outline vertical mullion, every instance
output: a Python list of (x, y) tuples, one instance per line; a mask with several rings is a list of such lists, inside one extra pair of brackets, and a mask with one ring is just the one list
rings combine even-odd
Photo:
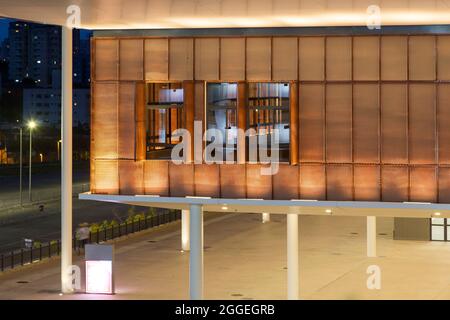
[(323, 83), (324, 96), (323, 99), (324, 117), (323, 122), (324, 120), (323, 131), (323, 142), (324, 140), (323, 146), (324, 150), (323, 155), (324, 164), (325, 178), (325, 199), (328, 200), (328, 190), (327, 186), (328, 182), (328, 172), (327, 168), (328, 164), (327, 151), (327, 60), (327, 41), (328, 37), (326, 35), (323, 40), (324, 42), (323, 65), (324, 74)]
[(411, 36), (407, 35), (407, 51), (406, 55), (407, 63), (407, 81), (406, 79), (407, 85), (407, 108), (406, 112), (407, 116), (407, 141), (406, 145), (407, 151), (407, 156), (408, 178), (408, 201), (412, 200), (411, 199), (411, 176), (410, 171), (411, 173), (410, 160), (410, 56), (410, 37)]
[(382, 202), (383, 189), (382, 176), (382, 140), (383, 142), (382, 135), (382, 124), (383, 126), (382, 119), (382, 90), (381, 71), (382, 39), (381, 34), (378, 38), (378, 117), (379, 115), (378, 124), (378, 166), (379, 179), (378, 183), (379, 189), (379, 198)]
[(354, 170), (355, 166), (354, 161), (354, 140), (355, 142), (354, 135), (354, 88), (355, 84), (354, 79), (354, 36), (351, 36), (351, 151), (352, 173), (352, 200), (356, 199), (355, 198), (355, 189)]

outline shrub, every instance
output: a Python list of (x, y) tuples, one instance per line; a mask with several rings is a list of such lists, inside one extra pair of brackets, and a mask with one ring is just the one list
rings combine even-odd
[(91, 233), (95, 233), (95, 232), (99, 231), (100, 228), (98, 224), (94, 223), (89, 227)]
[(37, 248), (41, 247), (42, 243), (39, 241), (34, 241), (33, 246), (33, 248)]
[(155, 216), (156, 216), (156, 208), (150, 207), (148, 210), (147, 217), (152, 218)]

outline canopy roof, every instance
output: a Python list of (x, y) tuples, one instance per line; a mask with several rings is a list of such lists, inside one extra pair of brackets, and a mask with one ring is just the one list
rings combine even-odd
[(148, 195), (138, 195), (134, 196), (118, 195), (110, 195), (92, 194), (89, 192), (80, 194), (78, 199), (118, 203), (122, 203), (131, 205), (155, 207), (184, 210), (189, 209), (189, 205), (194, 204), (202, 205), (205, 211), (218, 212), (261, 213), (286, 214), (291, 213), (305, 215), (361, 216), (397, 217), (412, 218), (430, 218), (434, 217), (443, 218), (450, 218), (450, 205), (446, 204), (407, 202), (376, 202), (354, 201), (328, 201), (306, 200), (273, 200), (251, 199), (223, 199), (204, 197), (164, 197)]
[(71, 5), (78, 5), (81, 10), (81, 24), (76, 27), (95, 30), (108, 29), (146, 29), (179, 28), (231, 28), (264, 27), (333, 26), (366, 26), (371, 19), (367, 10), (370, 5), (378, 5), (381, 10), (381, 25), (427, 25), (450, 24), (450, 0), (1, 0), (0, 16), (50, 24), (65, 25), (68, 15), (65, 10)]

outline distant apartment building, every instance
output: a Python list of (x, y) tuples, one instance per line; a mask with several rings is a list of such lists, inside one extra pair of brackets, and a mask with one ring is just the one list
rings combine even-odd
[[(41, 25), (18, 21), (14, 21), (9, 24), (9, 32), (8, 41), (4, 41), (0, 52), (8, 63), (8, 72), (7, 76), (10, 83), (20, 85), (24, 79), (34, 80), (34, 87), (24, 87), (23, 91), (22, 116), (23, 120), (33, 119), (45, 126), (60, 126), (61, 120), (61, 28), (57, 26)], [(88, 89), (90, 78), (90, 45), (88, 39), (81, 39), (80, 30), (75, 30), (73, 37), (74, 44), (73, 77), (74, 84), (73, 101), (74, 109), (73, 120), (74, 126), (88, 124), (89, 120), (90, 90)]]
[[(10, 22), (9, 29), (9, 41), (2, 46), (2, 53), (9, 62), (9, 77), (12, 82), (19, 83), (25, 78), (29, 78), (35, 81), (37, 86), (46, 87), (52, 84), (52, 74), (55, 69), (59, 70), (61, 63), (61, 32), (60, 27), (34, 24), (18, 21)], [(75, 30), (73, 37), (74, 44), (73, 48), (74, 56), (74, 64), (73, 69), (75, 86), (87, 86), (90, 77), (89, 44), (89, 39), (81, 39), (80, 34), (80, 30)]]
[(61, 59), (61, 32), (59, 27), (53, 26), (32, 24), (25, 22), (15, 21), (10, 23), (9, 28), (9, 51), (8, 55), (9, 65), (8, 69), (10, 80), (16, 83), (20, 83), (25, 78), (29, 78), (35, 81), (38, 86), (49, 86), (52, 82), (52, 71), (56, 69), (60, 69)]
[[(47, 88), (23, 88), (23, 111), (22, 116), (24, 123), (30, 119), (37, 121), (40, 125), (47, 126), (59, 126), (61, 122), (61, 74), (58, 70), (53, 72), (52, 78), (53, 82), (51, 86)], [(89, 124), (90, 96), (90, 88), (75, 88), (73, 91), (73, 125), (76, 126)]]
[(73, 32), (73, 82), (75, 86), (84, 86), (88, 87), (90, 80), (90, 39), (82, 39), (80, 32), (80, 30), (76, 29)]
[[(26, 121), (30, 119), (35, 119), (41, 126), (59, 126), (61, 122), (61, 92), (60, 88), (32, 88), (32, 89), (23, 89), (23, 120)], [(74, 89), (73, 94), (73, 126), (83, 125), (87, 125), (89, 122), (90, 96), (90, 89), (81, 88), (83, 89)]]
[(0, 43), (0, 61), (2, 62), (6, 62), (8, 61), (9, 53), (9, 47), (10, 47), (9, 43), (9, 39), (7, 38)]

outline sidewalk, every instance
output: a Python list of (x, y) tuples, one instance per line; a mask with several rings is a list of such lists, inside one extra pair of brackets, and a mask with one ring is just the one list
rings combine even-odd
[[(392, 241), (392, 219), (378, 219), (378, 258), (366, 258), (365, 218), (302, 216), (300, 220), (300, 295), (303, 299), (450, 299), (450, 258), (450, 243), (436, 242)], [(188, 284), (189, 254), (180, 252), (180, 223), (173, 224), (137, 235), (116, 243), (116, 295), (108, 296), (79, 294), (59, 296), (59, 260), (55, 259), (49, 262), (0, 275), (0, 299), (188, 299)], [(286, 230), (285, 217), (272, 215), (271, 223), (261, 224), (259, 215), (244, 214), (216, 215), (205, 219), (205, 299), (286, 299)], [(366, 286), (367, 275), (366, 270), (369, 265), (378, 265), (382, 272), (381, 290), (368, 290)], [(77, 258), (76, 262), (81, 265), (81, 260)]]

